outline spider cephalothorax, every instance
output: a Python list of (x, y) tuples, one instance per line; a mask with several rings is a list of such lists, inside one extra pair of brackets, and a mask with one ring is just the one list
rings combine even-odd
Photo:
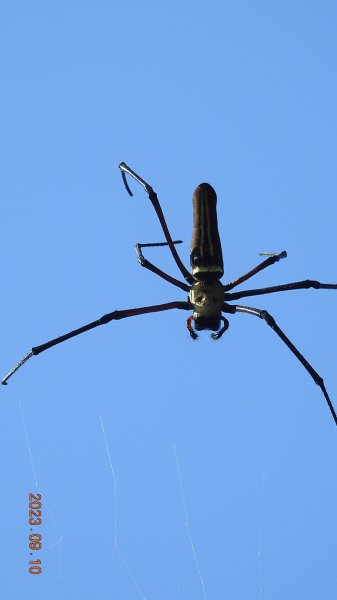
[(193, 330), (190, 322), (194, 321), (194, 329), (197, 331), (207, 330), (218, 331), (221, 325), (221, 312), (224, 302), (224, 287), (218, 280), (214, 281), (194, 281), (190, 289), (189, 298), (190, 303), (193, 308), (193, 316), (187, 320), (187, 326), (190, 334), (195, 340), (197, 336)]
[(189, 299), (194, 310), (194, 314), (193, 315), (195, 319), (204, 318), (205, 320), (215, 318), (219, 319), (224, 301), (224, 286), (218, 281), (204, 282), (206, 281), (194, 281), (189, 294)]

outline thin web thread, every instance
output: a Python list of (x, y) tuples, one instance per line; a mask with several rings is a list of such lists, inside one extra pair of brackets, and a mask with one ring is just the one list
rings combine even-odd
[(198, 575), (202, 589), (204, 600), (207, 600), (206, 590), (197, 555), (195, 547), (192, 539), (189, 522), (187, 507), (182, 478), (180, 464), (177, 451), (177, 446), (178, 445), (174, 444), (174, 449), (179, 479), (180, 484), (180, 488), (183, 506), (184, 509), (185, 523), (187, 534), (191, 547)]
[(23, 425), (24, 430), (29, 454), (32, 468), (35, 482), (35, 487), (38, 489), (37, 475), (31, 449), (31, 446), (28, 434), (27, 428), (23, 411), (21, 402), (19, 399), (19, 403), (21, 418)]
[[(45, 494), (41, 492), (41, 494), (43, 497), (43, 505), (46, 509), (57, 532), (59, 537), (56, 541), (52, 543), (50, 547), (53, 547), (59, 544), (59, 577), (62, 578), (63, 577), (62, 570), (62, 544), (63, 538), (62, 533), (56, 521), (50, 508), (45, 500)], [(23, 425), (27, 445), (31, 464), (32, 469), (35, 482), (35, 487), (38, 492), (40, 489), (38, 482), (36, 470), (32, 452), (30, 440), (26, 423), (21, 401), (19, 400), (19, 405), (21, 418)], [(7, 583), (9, 584), (21, 575), (17, 575)], [(25, 570), (26, 573), (26, 567)]]
[(102, 415), (100, 415), (100, 419), (101, 427), (108, 457), (110, 468), (112, 475), (114, 487), (114, 547), (124, 567), (128, 573), (130, 577), (142, 600), (147, 600), (141, 589), (133, 573), (124, 557), (119, 548), (117, 538), (117, 482), (111, 458), (111, 456), (104, 427)]
[(263, 523), (264, 507), (264, 503), (265, 483), (266, 473), (263, 473), (262, 478), (261, 489), (260, 502), (259, 535), (258, 550), (257, 554), (258, 560), (258, 579), (259, 599), (262, 600), (263, 598), (263, 581), (262, 560), (263, 538)]

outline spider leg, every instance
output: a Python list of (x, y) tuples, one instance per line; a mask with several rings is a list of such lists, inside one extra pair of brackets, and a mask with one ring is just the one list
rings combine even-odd
[(190, 335), (192, 338), (192, 339), (196, 340), (198, 337), (198, 335), (194, 330), (192, 326), (192, 322), (194, 319), (193, 315), (189, 317), (188, 317), (186, 321), (186, 325)]
[(223, 321), (223, 327), (216, 333), (212, 333), (211, 335), (212, 339), (216, 340), (220, 339), (225, 332), (226, 332), (229, 327), (229, 322), (225, 317), (221, 316), (221, 320)]
[(192, 276), (185, 266), (183, 264), (178, 254), (167, 226), (157, 195), (151, 186), (132, 170), (132, 169), (122, 162), (119, 166), (122, 172), (124, 182), (128, 193), (132, 195), (130, 188), (127, 184), (125, 175), (126, 173), (133, 177), (146, 191), (153, 206), (160, 222), (164, 235), (173, 257), (180, 271), (188, 283), (192, 284), (193, 280)]
[[(137, 254), (138, 260), (141, 266), (148, 269), (157, 275), (161, 277), (170, 283), (178, 287), (187, 292), (190, 290), (190, 286), (172, 277), (154, 265), (150, 262), (144, 257), (141, 249), (144, 247), (161, 246), (165, 246), (169, 245), (165, 242), (161, 243), (149, 243), (143, 244), (137, 243), (135, 246)], [(183, 243), (179, 240), (177, 241), (173, 241), (174, 244)]]
[(106, 324), (113, 320), (120, 320), (126, 318), (143, 314), (151, 313), (175, 309), (191, 310), (191, 304), (187, 301), (175, 301), (168, 303), (119, 311), (119, 310), (114, 311), (103, 316), (99, 319), (38, 346), (32, 348), (30, 352), (14, 367), (9, 372), (2, 380), (1, 384), (6, 385), (9, 378), (31, 357), (39, 354), (52, 347), (98, 326)]
[(307, 289), (311, 288), (318, 289), (337, 289), (337, 284), (331, 284), (321, 283), (317, 281), (313, 280), (305, 280), (282, 285), (256, 289), (239, 292), (225, 294), (225, 300), (236, 300), (244, 297), (253, 296), (272, 293), (277, 292), (294, 290), (301, 289)]
[(226, 292), (232, 289), (238, 285), (242, 283), (270, 265), (272, 265), (282, 259), (287, 257), (286, 250), (281, 252), (277, 253), (271, 255), (265, 260), (256, 267), (251, 270), (244, 275), (234, 280), (228, 284), (224, 285), (224, 288)]
[(245, 306), (234, 305), (235, 312), (242, 312), (254, 315), (264, 320), (275, 332), (301, 363), (315, 382), (321, 389), (325, 398), (335, 423), (337, 426), (337, 417), (336, 413), (326, 389), (322, 378), (314, 369), (284, 333), (275, 321), (275, 320), (266, 310), (262, 310)]

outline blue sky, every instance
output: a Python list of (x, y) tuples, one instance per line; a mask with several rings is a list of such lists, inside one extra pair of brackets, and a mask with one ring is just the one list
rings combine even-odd
[[(1, 121), (1, 259), (2, 283), (0, 364), (3, 376), (30, 348), (115, 310), (185, 299), (185, 294), (137, 265), (134, 243), (164, 240), (146, 193), (132, 181), (133, 199), (126, 194), (117, 166), (124, 160), (157, 190), (173, 237), (185, 240), (179, 252), (188, 267), (192, 217), (191, 193), (200, 182), (207, 181), (217, 189), (219, 223), (225, 263), (225, 283), (259, 263), (259, 252), (287, 250), (289, 257), (258, 275), (243, 290), (310, 278), (337, 283), (336, 223), (337, 55), (337, 8), (335, 2), (195, 1), (169, 2), (14, 2), (2, 4), (0, 19), (2, 100)], [(336, 429), (320, 390), (278, 338), (263, 322), (248, 315), (232, 315), (228, 333), (216, 344), (206, 331), (195, 344), (187, 335), (184, 312), (175, 311), (116, 322), (83, 335), (31, 359), (1, 391), (2, 542), (1, 595), (5, 600), (35, 598), (146, 600), (293, 599), (337, 598)], [(269, 311), (323, 378), (337, 408), (335, 292), (310, 290), (249, 299), (249, 304)], [(41, 575), (28, 574), (28, 495), (40, 491), (43, 507), (41, 562)], [(166, 248), (149, 250), (147, 257), (177, 278), (179, 274)]]

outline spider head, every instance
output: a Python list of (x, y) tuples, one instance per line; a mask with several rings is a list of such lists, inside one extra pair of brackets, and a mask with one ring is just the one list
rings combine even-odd
[[(220, 318), (214, 317), (215, 318), (196, 317), (192, 315), (187, 320), (187, 327), (190, 334), (193, 339), (197, 339), (198, 335), (195, 331), (199, 331), (207, 329), (217, 333), (211, 333), (212, 339), (216, 340), (220, 339), (225, 331), (227, 331), (229, 324), (228, 320), (221, 315)], [(220, 330), (221, 320), (224, 324)], [(192, 325), (192, 321), (194, 321), (194, 330)]]
[(196, 331), (209, 330), (213, 331), (217, 331), (220, 329), (221, 321), (219, 317), (211, 317), (195, 316), (194, 319), (194, 327)]

